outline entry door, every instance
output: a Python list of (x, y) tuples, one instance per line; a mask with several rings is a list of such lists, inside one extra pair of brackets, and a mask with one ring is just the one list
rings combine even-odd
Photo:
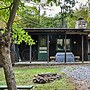
[(38, 60), (42, 61), (46, 61), (47, 59), (47, 36), (39, 36), (39, 41), (38, 45), (39, 43), (38, 48)]

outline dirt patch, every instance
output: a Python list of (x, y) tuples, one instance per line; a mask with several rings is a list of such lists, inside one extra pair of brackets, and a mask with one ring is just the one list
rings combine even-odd
[(69, 82), (73, 83), (75, 86), (75, 90), (90, 90), (90, 81), (84, 80), (77, 80), (73, 78), (70, 77), (69, 80)]

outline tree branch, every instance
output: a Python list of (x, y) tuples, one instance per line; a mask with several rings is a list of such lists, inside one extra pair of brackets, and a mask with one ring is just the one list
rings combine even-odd
[(0, 10), (7, 9), (11, 6), (6, 6), (8, 7), (0, 8)]
[(11, 3), (10, 6), (5, 7), (1, 8), (0, 9), (1, 10), (5, 9), (9, 9), (11, 12), (11, 9), (13, 5), (13, 3)]
[(9, 17), (7, 25), (7, 29), (11, 29), (12, 27), (12, 23), (13, 25), (14, 18), (16, 14), (16, 12), (18, 8), (19, 2), (21, 0), (14, 0), (13, 2), (12, 9), (10, 13), (10, 17)]

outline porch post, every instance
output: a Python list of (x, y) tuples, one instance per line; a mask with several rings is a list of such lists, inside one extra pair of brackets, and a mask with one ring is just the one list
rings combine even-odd
[(64, 63), (66, 63), (66, 36), (67, 38), (66, 33), (65, 31), (65, 37), (64, 46), (65, 54), (65, 58)]
[(82, 33), (82, 64), (84, 61), (84, 44), (83, 46), (84, 42), (84, 38)]
[(47, 61), (49, 64), (49, 35), (47, 35)]
[(30, 44), (30, 51), (29, 49), (30, 53), (30, 64), (31, 62), (31, 58), (32, 56), (31, 51), (32, 53), (31, 46)]

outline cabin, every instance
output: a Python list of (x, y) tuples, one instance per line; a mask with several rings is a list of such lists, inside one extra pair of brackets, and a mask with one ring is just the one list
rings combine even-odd
[[(12, 44), (11, 47), (11, 51), (14, 51), (11, 54), (11, 58), (15, 58), (11, 60), (13, 60), (13, 62), (31, 62), (29, 63), (34, 62), (48, 62), (46, 63), (54, 61), (55, 62), (63, 62), (58, 59), (64, 58), (63, 59), (64, 64), (65, 63), (67, 63), (67, 61), (68, 53), (73, 55), (73, 57), (71, 57), (75, 60), (74, 61), (72, 60), (69, 62), (75, 62), (79, 61), (83, 62), (86, 61), (90, 61), (90, 37), (88, 37), (89, 33), (90, 33), (90, 29), (82, 28), (77, 29), (79, 28), (27, 28), (23, 30), (27, 31), (32, 38), (33, 39), (34, 39), (35, 44), (31, 46), (30, 46), (23, 42), (19, 45), (16, 45)], [(58, 56), (59, 53), (59, 58)], [(1, 28), (0, 30), (2, 30)], [(69, 59), (71, 59), (70, 57)]]
[[(62, 55), (63, 53), (64, 57), (62, 58), (64, 58), (63, 62), (67, 62), (68, 53), (72, 54), (74, 59), (74, 62), (80, 61), (84, 62), (82, 61), (88, 61), (88, 35), (90, 31), (89, 29), (79, 28), (80, 29), (74, 28), (27, 28), (23, 30), (27, 31), (32, 38), (33, 40), (34, 38), (35, 45), (30, 46), (23, 42), (19, 45), (17, 46), (16, 44), (16, 51), (17, 49), (16, 53), (18, 53), (19, 59), (15, 60), (18, 62), (20, 61), (25, 62), (40, 62), (38, 61), (45, 62), (43, 61), (47, 62), (51, 62), (52, 60), (56, 62), (58, 61), (56, 60), (58, 55), (56, 54)], [(70, 63), (72, 61), (71, 59)], [(59, 58), (60, 60), (60, 57)]]

